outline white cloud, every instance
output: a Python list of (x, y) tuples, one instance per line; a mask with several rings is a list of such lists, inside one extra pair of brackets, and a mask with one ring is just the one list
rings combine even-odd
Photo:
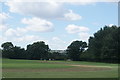
[(78, 34), (80, 38), (80, 40), (82, 40), (88, 42), (88, 40), (90, 36), (91, 35), (86, 32), (83, 32)]
[(8, 28), (8, 25), (4, 22), (11, 16), (8, 16), (10, 15), (4, 12), (0, 13), (0, 39), (1, 37), (0, 42), (1, 44), (6, 38), (3, 36), (5, 32)]
[(55, 44), (49, 44), (50, 48), (50, 49), (55, 50), (65, 50), (67, 48), (65, 47), (66, 45), (57, 44), (53, 43)]
[[(88, 27), (84, 27), (84, 26), (78, 26), (73, 24), (72, 25), (69, 25), (65, 28), (69, 34), (70, 33), (70, 34), (77, 34), (79, 38), (78, 39), (74, 39), (72, 41), (75, 41), (75, 40), (82, 40), (82, 41), (85, 41), (88, 42), (88, 40), (90, 36), (90, 34), (89, 34), (89, 28)], [(70, 42), (71, 42), (71, 41)]]
[(54, 30), (53, 25), (52, 23), (46, 20), (34, 17), (30, 19), (24, 18), (22, 21), (22, 23), (29, 25), (28, 26), (24, 28), (28, 31), (32, 31), (39, 32), (46, 32), (53, 31)]
[(3, 31), (7, 30), (7, 25), (5, 24), (0, 24), (0, 31), (5, 32)]
[(18, 28), (13, 29), (15, 28), (7, 28), (4, 33), (5, 36), (9, 37), (13, 37), (14, 36), (15, 37), (16, 35), (16, 37), (24, 35), (27, 31), (28, 32), (27, 30), (23, 28), (17, 27)]
[(54, 37), (52, 38), (53, 42), (62, 43), (67, 43), (58, 37)]
[(3, 39), (3, 38), (0, 34), (0, 43)]
[(77, 40), (80, 41), (84, 41), (88, 43), (88, 40), (91, 35), (87, 32), (80, 32), (82, 33), (78, 33), (78, 38), (74, 39), (68, 42), (70, 43), (68, 45), (72, 43), (72, 42)]
[[(53, 37), (50, 39), (46, 39), (36, 35), (23, 35), (25, 36), (17, 37), (13, 38), (12, 41), (20, 45), (20, 42), (22, 44), (26, 44), (22, 47), (24, 47), (29, 44), (30, 44), (34, 43), (32, 42), (43, 41), (47, 44), (48, 44), (50, 49), (54, 49), (58, 50), (56, 49), (63, 50), (66, 48), (66, 42), (61, 39), (58, 37)], [(62, 45), (61, 46), (61, 44), (62, 44)]]
[[(28, 2), (24, 2), (24, 0), (17, 0), (19, 1), (15, 0), (9, 0), (11, 1), (7, 1), (6, 5), (9, 6), (10, 10), (9, 8), (10, 12), (19, 13), (27, 15), (31, 15), (36, 17), (45, 18), (57, 18), (63, 16), (63, 14), (67, 11), (61, 6), (60, 2), (58, 5), (58, 3), (53, 1), (43, 2), (36, 2), (33, 0), (28, 1)], [(29, 2), (31, 1), (32, 1), (34, 2)]]
[(9, 28), (5, 33), (6, 36), (12, 36), (16, 35), (16, 30), (15, 30), (11, 28)]
[[(51, 49), (57, 49), (62, 50), (66, 48), (65, 45), (66, 47), (66, 41), (65, 41), (58, 37), (52, 37), (52, 38), (48, 40), (48, 43)], [(61, 46), (61, 44), (62, 44), (62, 45)]]
[(9, 18), (9, 15), (6, 13), (2, 12), (1, 14), (0, 12), (0, 20), (5, 20)]
[(33, 17), (35, 18), (28, 19), (26, 18), (22, 19), (22, 23), (28, 25), (26, 27), (22, 27), (21, 29), (21, 27), (13, 28), (9, 28), (3, 25), (0, 25), (0, 30), (1, 28), (3, 32), (4, 29), (4, 32), (5, 36), (10, 37), (14, 36), (19, 37), (17, 36), (22, 36), (26, 33), (30, 31), (39, 32), (46, 32), (53, 31), (54, 27), (53, 29), (53, 24), (50, 22), (39, 18)]
[(13, 43), (13, 44), (18, 46), (18, 45), (25, 48), (28, 44), (32, 44), (34, 42), (39, 41), (43, 41), (47, 42), (45, 40), (40, 37), (36, 35), (32, 35), (24, 34), (26, 35), (18, 36), (13, 36), (9, 37), (7, 36), (3, 36), (1, 37), (0, 35), (0, 40), (2, 37), (2, 41), (1, 39), (0, 42), (1, 44), (5, 42), (8, 42), (9, 41)]
[(67, 32), (72, 34), (75, 33), (84, 32), (89, 31), (89, 28), (83, 26), (79, 26), (72, 24), (68, 25), (65, 29), (67, 30)]
[(53, 37), (52, 40), (56, 41), (61, 40), (57, 37)]
[[(0, 37), (0, 38), (4, 37), (5, 38), (1, 40), (3, 41), (0, 41), (1, 43), (5, 42), (10, 41), (14, 43), (16, 44), (14, 45), (21, 45), (22, 43), (22, 47), (25, 47), (28, 43), (32, 43), (36, 41), (44, 41), (48, 43), (48, 41), (42, 38), (37, 35), (28, 35), (30, 31), (31, 32), (48, 32), (53, 30), (53, 24), (50, 22), (46, 20), (34, 17), (32, 18), (28, 18), (28, 19), (26, 18), (22, 19), (22, 23), (28, 26), (22, 27), (11, 28), (13, 27), (10, 28), (10, 27), (3, 26), (5, 25), (0, 25), (0, 30), (1, 28), (3, 32), (3, 36)], [(4, 28), (4, 32), (3, 30)]]
[(89, 4), (87, 3), (98, 2), (118, 2), (120, 0), (60, 0), (62, 3), (62, 1), (65, 2), (79, 2)]
[[(118, 2), (120, 0), (13, 0), (16, 2), (51, 2), (49, 1), (56, 2)], [(9, 0), (6, 0), (7, 1)], [(4, 0), (4, 1), (5, 1), (5, 0)]]
[(27, 35), (20, 37), (16, 37), (12, 40), (15, 42), (32, 42), (40, 39), (40, 37), (39, 36), (31, 35)]
[(0, 45), (4, 42), (6, 41), (6, 37), (5, 37), (1, 35), (0, 36)]
[(74, 14), (72, 10), (69, 10), (69, 13), (64, 14), (65, 19), (68, 20), (79, 20), (83, 18), (79, 15), (75, 13)]
[[(93, 5), (98, 2), (119, 2), (119, 0), (58, 0), (58, 2), (62, 2), (69, 3), (73, 5)], [(43, 0), (46, 1), (48, 0)], [(52, 0), (54, 1), (56, 0)]]
[(10, 16), (6, 13), (2, 12), (1, 14), (0, 12), (0, 31), (5, 31), (7, 28), (7, 24), (5, 22)]
[(43, 18), (48, 19), (64, 19), (65, 17), (65, 20), (80, 20), (82, 17), (79, 15), (75, 13), (71, 10), (65, 9), (63, 5), (64, 5), (64, 3), (60, 3), (55, 1), (50, 1), (36, 2), (33, 0), (27, 1), (21, 0), (15, 1), (17, 0), (10, 0), (12, 1), (7, 1), (6, 5), (9, 6), (9, 11), (11, 12), (18, 13), (26, 15), (31, 15), (35, 17)]
[(23, 27), (24, 28), (17, 27), (16, 30), (18, 32), (21, 34), (23, 34), (27, 32), (29, 32)]

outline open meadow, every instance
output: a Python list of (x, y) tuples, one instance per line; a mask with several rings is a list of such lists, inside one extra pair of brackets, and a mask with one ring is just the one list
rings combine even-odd
[(117, 78), (118, 76), (118, 64), (99, 63), (91, 62), (75, 61), (49, 61), (33, 60), (23, 60), (7, 59), (3, 59), (2, 62), (3, 62), (2, 65), (2, 72), (3, 70), (2, 76), (6, 78)]

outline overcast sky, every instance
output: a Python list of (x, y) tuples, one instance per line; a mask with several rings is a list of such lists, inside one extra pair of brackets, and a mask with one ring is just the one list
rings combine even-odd
[[(20, 46), (26, 48), (26, 45), (31, 44), (34, 42), (39, 41), (43, 41), (47, 44), (48, 44), (51, 49), (58, 49), (58, 50), (62, 49), (66, 49), (69, 44), (73, 41), (76, 40), (80, 40), (88, 42), (88, 40), (89, 36), (93, 36), (94, 33), (100, 29), (100, 28), (106, 26), (104, 25), (108, 25), (112, 26), (113, 24), (117, 25), (118, 23), (118, 5), (117, 0), (114, 2), (116, 0), (110, 0), (111, 2), (94, 2), (94, 0), (86, 0), (90, 2), (86, 2), (60, 2), (51, 1), (43, 2), (31, 0), (28, 2), (24, 0), (14, 0), (9, 0), (2, 3), (0, 3), (0, 8), (2, 9), (0, 13), (0, 31), (2, 35), (0, 37), (0, 45), (5, 42), (10, 41), (15, 45)], [(106, 1), (108, 0), (104, 0)]]

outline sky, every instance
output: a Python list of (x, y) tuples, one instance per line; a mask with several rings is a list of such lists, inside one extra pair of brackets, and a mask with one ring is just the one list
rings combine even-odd
[(12, 42), (14, 45), (23, 47), (25, 49), (28, 44), (32, 44), (33, 42), (42, 41), (43, 41), (50, 46), (48, 47), (53, 50), (65, 50), (70, 43), (75, 40), (84, 41), (88, 42), (89, 37), (91, 36), (101, 28), (105, 26), (105, 25), (109, 25), (110, 27), (113, 25), (118, 25), (118, 4), (117, 0), (110, 0), (109, 2), (106, 0), (100, 2), (93, 0), (84, 0), (87, 2), (80, 2), (76, 1), (76, 2), (71, 0), (71, 2), (66, 1), (66, 2), (49, 1), (43, 1), (31, 0), (27, 1), (23, 0), (7, 0), (0, 3), (0, 34), (1, 32), (0, 39), (0, 45), (5, 42)]

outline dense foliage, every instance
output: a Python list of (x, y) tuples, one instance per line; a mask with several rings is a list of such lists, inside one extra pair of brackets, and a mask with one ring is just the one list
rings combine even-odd
[(23, 48), (22, 48), (15, 46), (10, 42), (3, 43), (1, 46), (3, 48), (2, 53), (2, 57), (6, 58), (17, 59), (47, 59), (48, 55), (49, 48), (48, 45), (44, 45), (46, 44), (42, 41), (40, 42), (36, 42), (32, 44), (27, 45), (27, 49), (26, 50)]
[(68, 56), (71, 60), (76, 61), (80, 60), (80, 54), (84, 51), (87, 46), (87, 43), (86, 42), (78, 41), (74, 41), (68, 46), (67, 51)]
[(45, 44), (46, 43), (42, 41), (40, 42), (36, 42), (31, 45), (27, 45), (27, 51), (26, 49), (27, 53), (28, 56), (26, 57), (29, 59), (36, 59), (41, 60), (39, 59), (43, 60), (41, 59), (47, 59), (48, 57), (49, 46)]
[(25, 49), (20, 47), (15, 46), (10, 42), (5, 42), (7, 43), (3, 43), (2, 46), (3, 48), (2, 53), (2, 57), (6, 58), (17, 59), (25, 59), (26, 55), (25, 53)]
[(120, 34), (119, 36), (120, 32), (119, 30), (120, 28), (116, 26), (108, 27), (110, 26), (104, 26), (106, 27), (102, 28), (94, 34), (94, 36), (89, 38), (88, 52), (87, 50), (86, 53), (82, 54), (82, 57), (85, 57), (82, 59), (90, 61), (105, 62), (113, 62), (111, 63), (115, 62), (118, 62), (118, 52), (120, 49), (118, 49), (120, 45), (119, 44)]

